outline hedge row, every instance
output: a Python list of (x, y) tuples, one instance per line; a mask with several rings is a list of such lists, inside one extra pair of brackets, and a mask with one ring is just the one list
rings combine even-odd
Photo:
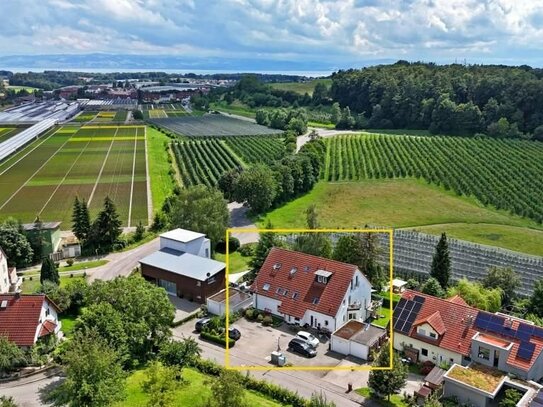
[[(255, 391), (276, 401), (283, 405), (290, 405), (293, 407), (308, 407), (308, 401), (297, 393), (263, 380), (257, 379), (249, 375), (244, 375), (242, 381), (243, 384), (246, 389)], [(223, 367), (218, 365), (212, 361), (203, 359), (197, 359), (190, 364), (202, 373), (215, 376), (219, 376), (224, 369)]]
[[(226, 347), (226, 338), (221, 336), (215, 335), (211, 333), (207, 332), (201, 332), (200, 336), (201, 338), (218, 344), (222, 346)], [(229, 338), (228, 339), (229, 348), (231, 348), (235, 345), (235, 341), (233, 339)]]

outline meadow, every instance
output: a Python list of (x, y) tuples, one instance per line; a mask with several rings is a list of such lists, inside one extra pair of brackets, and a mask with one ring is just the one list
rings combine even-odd
[(5, 126), (7, 127), (0, 127), (0, 143), (2, 143), (6, 141), (17, 134), (25, 129), (24, 127), (11, 127)]
[(322, 79), (317, 79), (309, 81), (303, 82), (286, 82), (272, 83), (271, 86), (272, 88), (286, 91), (292, 91), (303, 95), (303, 94), (307, 93), (312, 96), (315, 86), (319, 83), (324, 83), (328, 87), (330, 87), (332, 83), (332, 79)]
[(24, 222), (31, 222), (38, 216), (44, 221), (61, 221), (63, 230), (70, 228), (73, 201), (76, 196), (87, 200), (92, 216), (101, 209), (105, 197), (109, 196), (115, 203), (124, 226), (135, 225), (140, 221), (147, 225), (147, 196), (145, 134), (145, 126), (85, 126), (80, 128), (76, 127), (62, 127), (47, 133), (11, 157), (0, 165), (0, 220), (12, 216)]

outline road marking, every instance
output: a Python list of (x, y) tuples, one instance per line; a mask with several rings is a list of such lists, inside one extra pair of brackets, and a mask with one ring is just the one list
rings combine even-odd
[[(13, 199), (16, 194), (21, 191), (36, 174), (43, 169), (48, 162), (68, 143), (69, 139), (69, 138), (42, 164), (28, 179), (27, 179), (25, 183), (14, 192), (7, 201), (6, 201), (0, 206), (0, 210), (1, 210)], [(1, 175), (4, 173), (0, 174)]]
[(132, 175), (130, 194), (129, 206), (128, 217), (128, 221), (127, 223), (128, 227), (131, 227), (132, 202), (133, 196), (134, 183), (135, 171), (136, 159), (138, 135), (138, 129), (136, 129), (136, 134), (134, 138), (135, 139), (134, 144), (133, 162)]
[(111, 142), (105, 158), (103, 162), (102, 166), (98, 175), (94, 186), (90, 196), (87, 202), (87, 206), (90, 207), (93, 197), (99, 183), (102, 173), (104, 169), (111, 150), (116, 136), (118, 132), (119, 128), (117, 127)]

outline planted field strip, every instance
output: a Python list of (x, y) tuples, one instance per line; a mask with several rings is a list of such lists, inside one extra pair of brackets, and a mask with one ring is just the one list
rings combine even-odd
[(85, 111), (83, 112), (73, 119), (74, 122), (86, 122), (90, 121), (94, 119), (98, 113), (99, 112), (94, 111), (90, 112), (91, 111)]
[(0, 143), (4, 142), (5, 141), (14, 136), (20, 132), (24, 130), (24, 128), (8, 127), (3, 127), (5, 128), (0, 128)]
[(205, 115), (200, 117), (188, 116), (172, 118), (155, 119), (149, 118), (149, 122), (166, 129), (177, 134), (192, 137), (223, 136), (244, 136), (281, 134), (283, 131), (268, 128), (251, 122), (237, 119), (220, 115)]
[[(147, 188), (147, 182), (145, 153), (145, 140), (141, 137), (137, 137), (136, 150), (134, 161), (132, 188), (130, 226), (136, 226), (140, 222), (145, 225), (148, 223), (148, 203)], [(141, 129), (138, 134), (143, 133)]]
[(115, 115), (113, 120), (119, 122), (123, 122), (126, 120), (128, 112), (127, 110), (118, 110)]
[(282, 139), (275, 137), (229, 137), (225, 139), (227, 145), (246, 163), (271, 163), (281, 158), (285, 152), (285, 147)]
[(543, 222), (543, 162), (543, 143), (518, 140), (473, 139), (454, 137), (424, 137), (369, 135), (356, 135), (354, 136), (342, 136), (326, 139), (329, 155), (324, 173), (325, 178), (330, 181), (356, 180), (366, 178), (388, 178), (412, 176), (423, 179), (454, 191), (460, 195), (470, 195), (475, 197), (482, 203), (542, 222)]
[[(145, 153), (139, 152), (137, 146), (145, 144), (143, 127), (129, 126), (123, 127), (89, 126), (80, 128), (77, 132), (57, 132), (43, 141), (35, 142), (36, 146), (5, 170), (0, 182), (0, 218), (13, 216), (25, 222), (31, 222), (39, 214), (42, 220), (63, 221), (62, 229), (69, 229), (73, 202), (76, 195), (89, 201), (91, 213), (95, 214), (101, 207), (105, 196), (109, 195), (116, 205), (123, 224), (127, 226), (131, 202), (137, 202), (132, 204), (134, 213), (144, 213), (143, 222), (147, 223), (146, 210), (147, 191), (134, 188), (139, 182), (145, 183), (145, 173), (136, 169), (141, 167), (145, 168)], [(143, 208), (134, 207), (141, 204)]]
[(238, 159), (226, 146), (224, 141), (217, 139), (185, 141), (174, 142), (172, 146), (183, 182), (184, 186), (203, 184), (211, 186), (216, 185), (218, 179), (224, 172), (242, 165)]
[(166, 110), (167, 117), (181, 117), (186, 116), (189, 114), (184, 110), (168, 110), (167, 112)]
[(164, 110), (155, 109), (153, 110), (149, 110), (149, 118), (153, 119), (154, 118), (167, 118), (168, 116)]

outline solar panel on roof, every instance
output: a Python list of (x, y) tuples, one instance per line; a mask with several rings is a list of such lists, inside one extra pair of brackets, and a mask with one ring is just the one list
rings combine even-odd
[(413, 312), (409, 315), (409, 316), (407, 320), (407, 321), (412, 323), (413, 322), (414, 322), (417, 316), (417, 314)]
[(403, 309), (399, 317), (401, 319), (407, 319), (407, 318), (409, 315), (411, 311), (406, 309)]
[(394, 329), (396, 329), (400, 331), (401, 331), (401, 329), (404, 325), (405, 324), (405, 320), (399, 319), (395, 322)]
[(518, 357), (522, 358), (523, 359), (530, 360), (532, 357), (533, 353), (535, 349), (535, 344), (534, 344), (530, 342), (522, 341), (520, 345), (519, 349), (517, 353)]
[(423, 304), (425, 302), (425, 298), (421, 296), (417, 295), (415, 295), (413, 299), (414, 302), (415, 300), (415, 302)]
[(396, 306), (395, 309), (403, 309), (403, 306), (404, 308), (406, 301), (407, 303), (406, 299), (403, 298), (402, 297)]
[(543, 390), (540, 390), (536, 396), (534, 400), (538, 401), (542, 403), (543, 403)]
[(537, 337), (541, 339), (543, 339), (543, 328), (539, 327), (533, 327), (533, 332), (532, 334)]
[(418, 313), (420, 310), (422, 306), (422, 304), (417, 302), (414, 306), (413, 311), (414, 312), (418, 314)]

